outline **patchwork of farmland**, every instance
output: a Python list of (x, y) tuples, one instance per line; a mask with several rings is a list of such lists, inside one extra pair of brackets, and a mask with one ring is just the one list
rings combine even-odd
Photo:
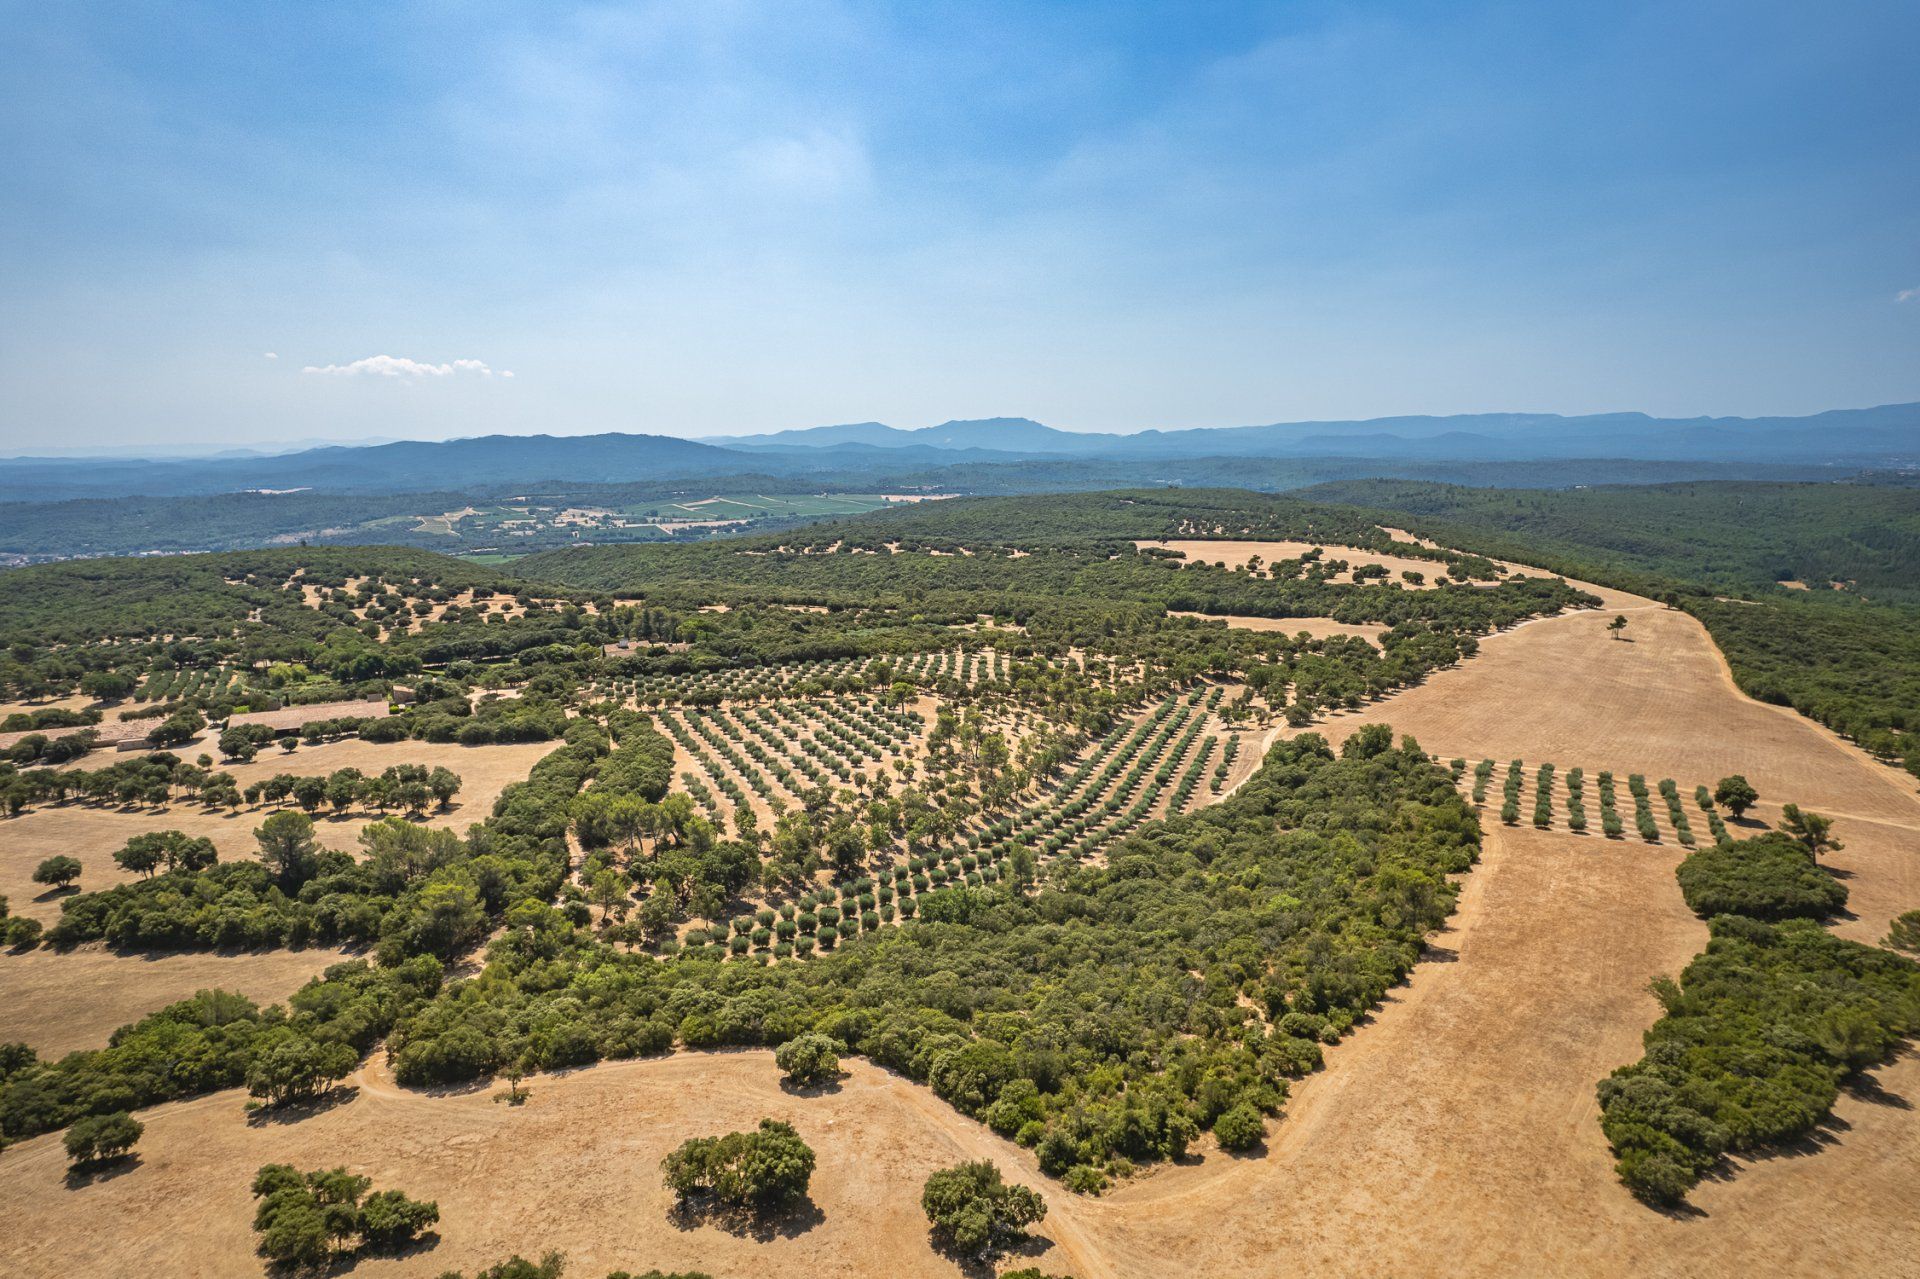
[[(975, 1263), (928, 1235), (920, 1188), (943, 1166), (984, 1159), (1045, 1203), (1017, 1262), (1084, 1279), (1165, 1273), (1782, 1274), (1897, 1273), (1920, 1240), (1905, 1194), (1920, 1153), (1910, 1036), (1920, 1025), (1920, 970), (1881, 942), (1920, 898), (1920, 802), (1900, 774), (1805, 718), (1742, 697), (1698, 622), (1648, 597), (1446, 550), (1378, 525), (1273, 499), (1179, 494), (1070, 499), (1087, 537), (1047, 535), (1059, 509), (955, 502), (727, 543), (576, 551), (494, 580), (472, 565), (286, 557), (213, 566), (195, 615), (130, 626), (128, 609), (75, 612), (61, 641), (12, 660), (0, 867), (4, 938), (0, 1182), (13, 1208), (0, 1256), (16, 1273), (265, 1272), (252, 1170), (338, 1166), (432, 1202), (439, 1226), (400, 1249), (330, 1245), (328, 1265), (422, 1277), (560, 1249), (578, 1273), (662, 1267), (952, 1275)], [(734, 1219), (663, 1183), (662, 1162), (766, 1119), (790, 1125), (813, 1161), (799, 1202)], [(1791, 1088), (1799, 1129), (1686, 1106), (1756, 1086)], [(136, 1125), (133, 1153), (68, 1166), (69, 1135)], [(125, 752), (84, 735), (125, 722), (176, 726), (163, 745)], [(1762, 969), (1807, 1004), (1789, 1012), (1737, 1003)], [(754, 519), (749, 497), (688, 501), (689, 519)], [(1719, 1063), (1789, 1053), (1759, 1084)], [(613, 512), (562, 507), (555, 520), (584, 532)], [(0, 602), (0, 631), (21, 635), (31, 604)], [(1677, 1034), (1735, 1047), (1687, 1055), (1660, 1048)], [(61, 1223), (84, 1201), (96, 1227), (70, 1240)]]

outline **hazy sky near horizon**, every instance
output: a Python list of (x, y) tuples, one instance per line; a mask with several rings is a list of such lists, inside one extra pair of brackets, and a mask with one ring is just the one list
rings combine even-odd
[(1003, 414), (1104, 431), (1489, 410), (1757, 415), (1920, 399), (1920, 6), (1909, 1), (1808, 3), (976, 3), (701, 0), (664, 3), (0, 3), (0, 449), (622, 430), (698, 435), (875, 419), (901, 426)]

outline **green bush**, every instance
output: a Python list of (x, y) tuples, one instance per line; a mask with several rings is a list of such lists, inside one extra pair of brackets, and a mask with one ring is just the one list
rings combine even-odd
[(921, 1203), (936, 1241), (956, 1253), (973, 1256), (995, 1252), (1026, 1238), (1026, 1228), (1045, 1218), (1047, 1207), (1039, 1194), (1028, 1188), (1004, 1182), (1000, 1170), (988, 1161), (975, 1161), (936, 1171), (924, 1184)]
[(1244, 1151), (1259, 1145), (1265, 1138), (1265, 1121), (1258, 1111), (1249, 1105), (1242, 1103), (1223, 1112), (1215, 1121), (1213, 1131), (1221, 1147), (1230, 1151)]
[(817, 1157), (791, 1125), (767, 1117), (754, 1132), (732, 1132), (719, 1137), (697, 1138), (687, 1141), (662, 1161), (663, 1182), (684, 1206), (705, 1195), (723, 1207), (763, 1214), (777, 1212), (805, 1197)]
[(1688, 906), (1704, 918), (1728, 913), (1775, 921), (1790, 918), (1823, 918), (1842, 910), (1848, 898), (1848, 889), (1823, 867), (1811, 860), (1801, 843), (1774, 831), (1755, 838), (1716, 844), (1690, 854), (1677, 869), (1679, 883)]
[(76, 1121), (64, 1135), (64, 1146), (71, 1161), (77, 1168), (88, 1168), (104, 1164), (125, 1156), (133, 1147), (144, 1131), (143, 1125), (124, 1110), (105, 1114), (86, 1116)]
[(775, 1052), (776, 1063), (787, 1079), (800, 1085), (814, 1085), (836, 1077), (839, 1072), (839, 1043), (824, 1035), (809, 1031), (781, 1045)]

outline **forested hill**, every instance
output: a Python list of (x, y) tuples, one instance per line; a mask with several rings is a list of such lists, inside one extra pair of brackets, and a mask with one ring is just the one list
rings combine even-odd
[[(1364, 547), (1383, 547), (1388, 539), (1368, 513), (1289, 496), (1225, 489), (1163, 488), (972, 498), (919, 502), (853, 518), (810, 524), (801, 529), (724, 542), (718, 554), (784, 549), (817, 551), (836, 546), (880, 549), (894, 543), (907, 548), (962, 552), (991, 547), (1027, 549), (1126, 543), (1142, 539), (1193, 537), (1301, 538)], [(517, 567), (530, 576), (572, 576), (584, 562), (618, 561), (625, 550), (606, 546), (527, 557)]]
[(308, 606), (294, 583), (340, 586), (352, 580), (383, 578), (452, 593), (477, 589), (512, 594), (524, 588), (520, 581), (499, 570), (457, 558), (400, 547), (318, 548), (306, 547), (204, 555), (84, 560), (10, 570), (0, 595), (0, 645), (84, 645), (118, 638), (231, 634), (238, 631), (264, 636), (319, 637), (358, 620)]
[(1791, 580), (1822, 588), (1840, 582), (1873, 599), (1920, 602), (1920, 484), (1902, 483), (1686, 483), (1562, 491), (1495, 489), (1377, 479), (1331, 482), (1299, 491), (1301, 500), (1376, 508), (1427, 521), (1432, 532), (1471, 533), (1479, 549), (1520, 559), (1547, 554), (1574, 557), (1583, 563), (1725, 587), (1758, 587)]

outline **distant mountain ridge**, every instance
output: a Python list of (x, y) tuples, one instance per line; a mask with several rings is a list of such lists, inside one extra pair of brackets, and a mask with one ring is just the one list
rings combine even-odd
[(1520, 413), (1401, 417), (1114, 433), (1063, 431), (1020, 416), (957, 420), (911, 431), (869, 421), (701, 441), (663, 434), (493, 435), (449, 441), (338, 445), (292, 452), (149, 460), (118, 457), (0, 459), (0, 500), (46, 501), (119, 496), (164, 496), (295, 489), (364, 494), (548, 483), (604, 484), (759, 475), (805, 484), (809, 476), (864, 474), (876, 483), (915, 468), (1022, 462), (1189, 462), (1201, 459), (1376, 459), (1386, 462), (1488, 463), (1610, 459), (1622, 461), (1764, 463), (1865, 468), (1920, 467), (1920, 404), (1909, 403), (1794, 417), (1661, 419), (1637, 412), (1578, 416)]
[(1359, 456), (1502, 460), (1609, 457), (1672, 460), (1862, 461), (1907, 455), (1920, 462), (1920, 402), (1791, 417), (1663, 419), (1637, 412), (1575, 416), (1535, 413), (1500, 413), (1317, 421), (1127, 433), (1067, 432), (1024, 418), (956, 420), (917, 430), (902, 430), (875, 423), (784, 431), (765, 435), (717, 437), (709, 442), (746, 450), (832, 449), (850, 444), (885, 447), (979, 448), (1049, 457)]

